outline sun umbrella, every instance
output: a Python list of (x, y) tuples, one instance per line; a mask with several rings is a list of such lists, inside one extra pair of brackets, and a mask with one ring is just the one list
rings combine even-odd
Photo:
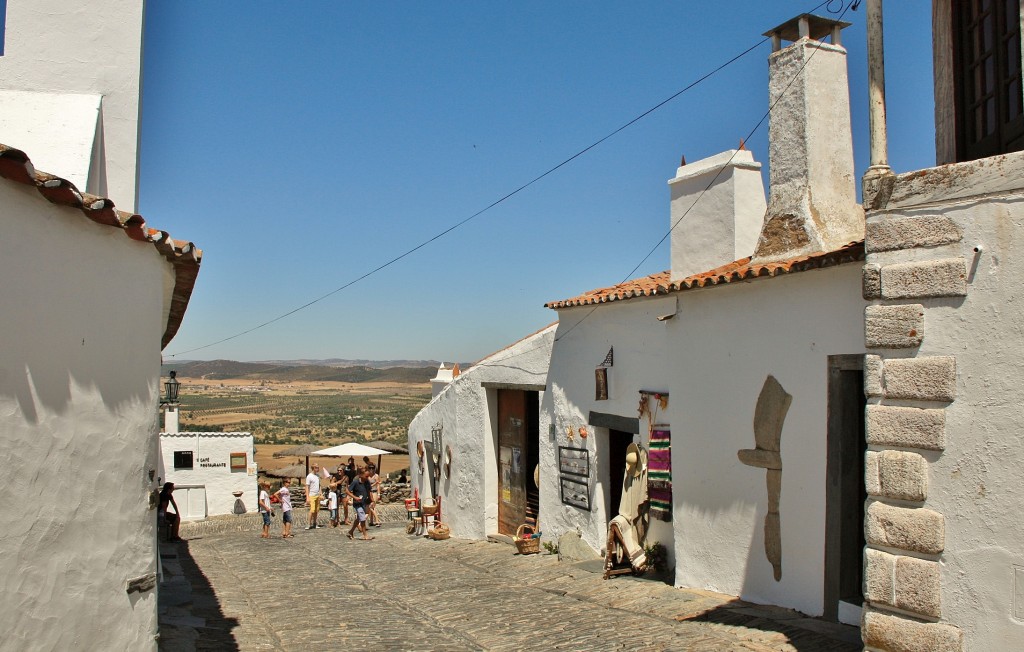
[(271, 469), (263, 471), (265, 475), (273, 477), (286, 478), (301, 478), (305, 476), (302, 464), (296, 464), (278, 469)]
[(376, 455), (378, 458), (377, 468), (380, 469), (381, 455), (391, 454), (391, 452), (370, 446), (353, 442), (349, 442), (340, 445), (316, 451), (312, 454), (322, 456), (329, 456), (344, 457), (348, 456), (357, 457)]
[(317, 446), (313, 444), (304, 444), (291, 447), (274, 453), (273, 457), (300, 456), (305, 456), (305, 466), (306, 476), (309, 472), (309, 458)]

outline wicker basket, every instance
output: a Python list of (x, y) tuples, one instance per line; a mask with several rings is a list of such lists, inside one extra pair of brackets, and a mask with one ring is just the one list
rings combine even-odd
[(524, 530), (529, 530), (530, 535), (536, 532), (534, 527), (527, 524), (523, 524), (518, 527), (515, 537), (513, 539), (518, 552), (523, 555), (539, 553), (540, 538), (535, 538), (525, 539), (523, 536)]
[(446, 524), (438, 522), (428, 533), (429, 538), (436, 540), (444, 540), (450, 538), (450, 529)]

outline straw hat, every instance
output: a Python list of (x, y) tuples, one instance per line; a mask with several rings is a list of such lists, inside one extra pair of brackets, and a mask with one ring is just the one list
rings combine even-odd
[(635, 477), (640, 475), (642, 468), (642, 457), (640, 448), (636, 443), (632, 443), (627, 447), (626, 456), (626, 467), (627, 473)]
[(450, 445), (445, 447), (444, 464), (444, 478), (450, 478), (452, 456), (452, 450)]

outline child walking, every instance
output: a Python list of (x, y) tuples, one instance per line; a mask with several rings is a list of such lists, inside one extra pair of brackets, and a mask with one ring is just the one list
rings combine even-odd
[(328, 505), (330, 516), (330, 523), (332, 527), (338, 527), (338, 496), (335, 486), (329, 489), (328, 498)]
[(259, 508), (263, 521), (263, 526), (260, 538), (269, 538), (269, 533), (271, 521), (272, 511), (269, 494), (270, 483), (265, 480), (260, 482), (260, 491), (258, 500)]
[(292, 526), (292, 508), (289, 488), (291, 484), (291, 479), (289, 478), (284, 480), (281, 488), (275, 493), (280, 499), (282, 507), (282, 515), (283, 527), (282, 538), (292, 538), (295, 536), (291, 534)]

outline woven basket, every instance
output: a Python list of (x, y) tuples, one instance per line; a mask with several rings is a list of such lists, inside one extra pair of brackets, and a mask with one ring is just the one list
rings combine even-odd
[(536, 531), (534, 527), (526, 524), (521, 524), (518, 528), (515, 536), (513, 540), (518, 551), (521, 555), (531, 554), (535, 554), (539, 552), (540, 538), (523, 539), (524, 529), (530, 531), (529, 534), (534, 534)]
[(429, 538), (436, 540), (444, 540), (450, 538), (450, 529), (445, 523), (437, 523), (428, 533)]

